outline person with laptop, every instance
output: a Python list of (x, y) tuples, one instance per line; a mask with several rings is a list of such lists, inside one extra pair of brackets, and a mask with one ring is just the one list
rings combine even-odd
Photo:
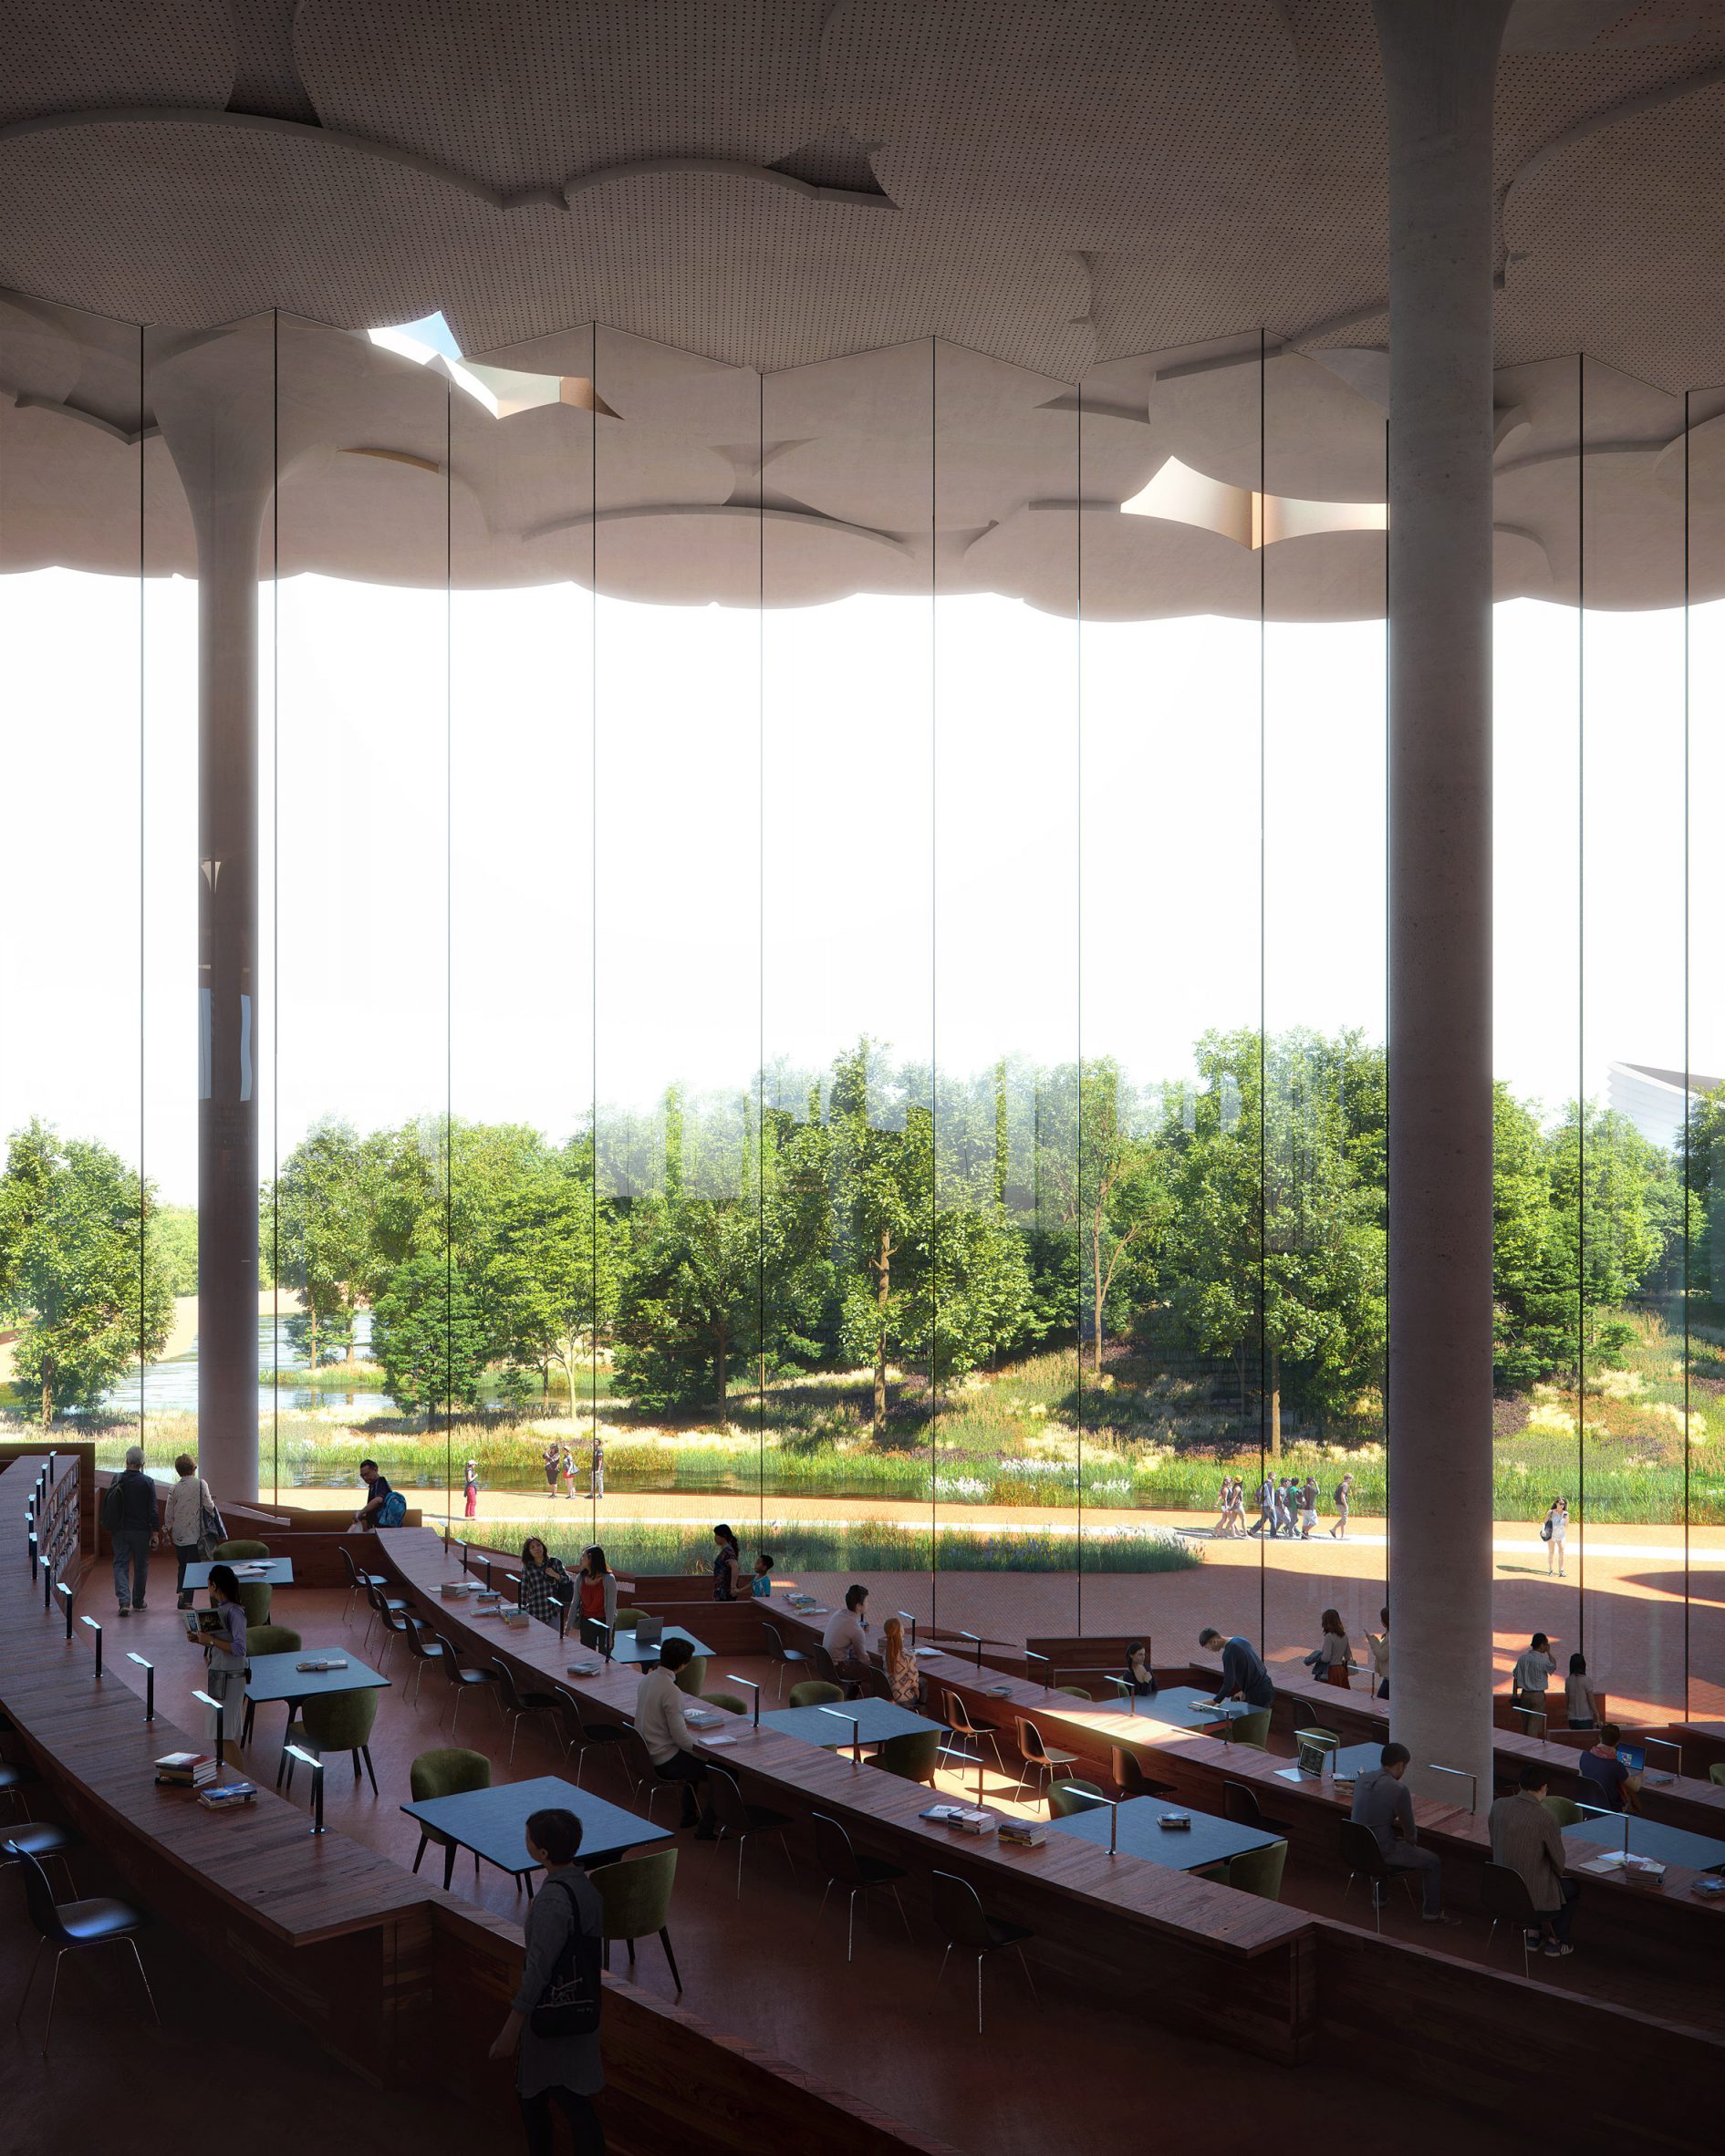
[(854, 1583), (847, 1590), (844, 1609), (834, 1613), (823, 1632), (822, 1645), (832, 1662), (837, 1680), (847, 1688), (847, 1695), (854, 1695), (854, 1687), (868, 1684), (872, 1675), (868, 1633), (867, 1607), (869, 1591), (862, 1583)]
[(1392, 1742), (1382, 1747), (1379, 1768), (1366, 1770), (1356, 1777), (1350, 1819), (1369, 1828), (1389, 1870), (1420, 1874), (1423, 1922), (1460, 1923), (1460, 1918), (1446, 1915), (1443, 1906), (1440, 1861), (1436, 1851), (1419, 1844), (1412, 1797), (1403, 1779), (1411, 1755), (1405, 1746)]
[(1643, 1775), (1621, 1755), (1619, 1726), (1608, 1723), (1600, 1727), (1597, 1743), (1577, 1755), (1577, 1771), (1585, 1787), (1581, 1800), (1619, 1813), (1639, 1811), (1638, 1795)]
[(1253, 1644), (1240, 1634), (1224, 1640), (1214, 1627), (1207, 1627), (1200, 1633), (1199, 1645), (1208, 1651), (1220, 1651), (1221, 1657), (1221, 1686), (1213, 1696), (1213, 1704), (1238, 1697), (1255, 1708), (1271, 1708), (1274, 1702), (1274, 1687), (1265, 1665)]
[(1488, 1816), (1492, 1861), (1516, 1872), (1527, 1887), (1538, 1930), (1526, 1934), (1531, 1948), (1536, 1935), (1548, 1957), (1573, 1954), (1569, 1933), (1579, 1892), (1577, 1882), (1566, 1876), (1567, 1855), (1557, 1819), (1543, 1802), (1549, 1779), (1544, 1767), (1533, 1762), (1522, 1768), (1516, 1790), (1495, 1800)]
[(644, 1745), (657, 1778), (683, 1784), (682, 1826), (696, 1826), (698, 1840), (714, 1840), (717, 1827), (707, 1791), (708, 1767), (696, 1755), (695, 1739), (685, 1720), (684, 1710), (687, 1696), (676, 1684), (676, 1674), (693, 1658), (694, 1647), (688, 1638), (675, 1637), (662, 1643), (658, 1664), (644, 1673), (638, 1686), (634, 1726)]

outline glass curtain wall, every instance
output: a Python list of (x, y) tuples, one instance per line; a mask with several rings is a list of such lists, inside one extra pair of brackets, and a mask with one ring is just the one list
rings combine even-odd
[[(234, 1342), (257, 1324), (262, 1491), (346, 1508), (367, 1455), (432, 1519), (467, 1516), (489, 1542), (605, 1540), (623, 1571), (708, 1569), (716, 1521), (828, 1593), (856, 1573), (949, 1630), (1143, 1636), (1182, 1663), (1202, 1622), (1248, 1632), (1294, 1666), (1333, 1605), (1358, 1653), (1382, 1603), (1385, 1550), (1384, 430), (1371, 371), (1237, 339), (1055, 381), (928, 341), (765, 376), (596, 328), (465, 358), (436, 319), (379, 340), (274, 316), (190, 338), (7, 300), (1, 315), (0, 564), (6, 759), (16, 906), (0, 953), (6, 1187), (37, 1193), (0, 1286), (5, 1416), (96, 1428), (112, 1458), (141, 1424), (156, 1465), (195, 1445)], [(1722, 1302), (1711, 1270), (1724, 1053), (1701, 929), (1725, 643), (1725, 392), (1669, 395), (1583, 359), (1500, 381), (1496, 783), (1496, 1634), (1501, 1670), (1539, 1629), (1631, 1720), (1716, 1713)], [(200, 680), (232, 704), (203, 775), (257, 765), (259, 832), (231, 1035), (201, 976)], [(259, 1224), (199, 1148), (221, 1129), (230, 1170), (255, 1118)], [(63, 1308), (51, 1275), (91, 1218), (93, 1293)], [(1274, 1490), (1312, 1485), (1317, 1525), (1275, 1529)]]

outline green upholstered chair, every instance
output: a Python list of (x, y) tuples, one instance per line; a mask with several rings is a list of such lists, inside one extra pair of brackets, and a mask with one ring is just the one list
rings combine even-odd
[(1566, 1828), (1580, 1823), (1585, 1816), (1580, 1804), (1564, 1796), (1548, 1794), (1539, 1800), (1557, 1821), (1560, 1828)]
[(1262, 1751), (1266, 1751), (1271, 1722), (1271, 1709), (1259, 1709), (1231, 1719), (1228, 1731), (1229, 1742)]
[(809, 1679), (793, 1685), (789, 1696), (789, 1706), (794, 1709), (837, 1703), (843, 1699), (842, 1686), (818, 1679)]
[(265, 1627), (271, 1622), (272, 1588), (268, 1581), (241, 1581), (238, 1586), (238, 1600), (244, 1612), (249, 1634), (253, 1627)]
[(614, 1632), (634, 1631), (646, 1612), (632, 1607), (618, 1608), (613, 1627)]
[(1055, 1688), (1058, 1693), (1094, 1704), (1095, 1695), (1089, 1689), (1076, 1685), (1064, 1684)]
[(634, 1941), (657, 1933), (679, 1994), (682, 1988), (668, 1932), (668, 1915), (679, 1852), (673, 1849), (594, 1868), (587, 1875), (601, 1895), (605, 1966), (609, 1967), (609, 1944), (620, 1940), (627, 1944), (630, 1965), (635, 1961)]
[(1713, 1762), (1709, 1768), (1709, 1778), (1712, 1784), (1725, 1786), (1725, 1762)]
[(268, 1559), (271, 1554), (269, 1546), (262, 1541), (252, 1539), (231, 1539), (217, 1545), (213, 1554), (213, 1561), (229, 1562), (245, 1561)]
[(1103, 1791), (1095, 1784), (1082, 1780), (1063, 1780), (1053, 1784), (1049, 1792), (1050, 1816), (1055, 1818), (1065, 1817), (1096, 1808), (1107, 1801)]
[(747, 1713), (746, 1704), (740, 1698), (727, 1693), (713, 1693), (701, 1695), (703, 1705), (718, 1708), (737, 1715)]
[(253, 1626), (248, 1620), (246, 1646), (248, 1657), (281, 1653), (298, 1653), (303, 1646), (300, 1633), (288, 1626), (269, 1622)]
[(674, 1673), (673, 1680), (677, 1687), (686, 1694), (698, 1697), (701, 1695), (708, 1662), (707, 1657), (696, 1656)]
[(925, 1731), (914, 1731), (895, 1736), (881, 1743), (874, 1753), (872, 1765), (898, 1777), (920, 1783), (931, 1783), (940, 1756), (942, 1732), (937, 1728)]
[(1278, 1902), (1288, 1850), (1286, 1840), (1278, 1840), (1263, 1848), (1241, 1853), (1231, 1860), (1226, 1868), (1227, 1883), (1235, 1890)]
[[(281, 1653), (298, 1653), (302, 1645), (301, 1635), (292, 1628), (268, 1623), (252, 1626), (248, 1619), (247, 1634), (247, 1657)], [(250, 1743), (253, 1732), (255, 1703), (248, 1695), (245, 1705), (239, 1741), (243, 1747)]]
[[(418, 1803), (492, 1786), (492, 1763), (487, 1755), (462, 1748), (442, 1747), (416, 1756), (410, 1768), (410, 1798)], [(449, 1889), (458, 1845), (435, 1829), (422, 1828), (412, 1869), (417, 1872), (429, 1842), (444, 1850), (444, 1888)], [(479, 1857), (473, 1852), (475, 1880), (479, 1874)]]
[[(352, 1758), (354, 1779), (358, 1784), (362, 1759), (375, 1796), (379, 1793), (369, 1746), (377, 1715), (379, 1694), (376, 1687), (341, 1693), (312, 1695), (300, 1703), (298, 1718), (290, 1724), (284, 1743), (300, 1745), (320, 1755), (348, 1749)], [(295, 1759), (284, 1749), (283, 1762), (286, 1769), (286, 1792), (291, 1795)]]

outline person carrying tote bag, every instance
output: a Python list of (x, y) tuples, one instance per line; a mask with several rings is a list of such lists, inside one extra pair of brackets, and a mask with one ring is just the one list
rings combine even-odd
[(520, 1986), (488, 2056), (495, 2061), (515, 2057), (517, 2094), (529, 2156), (553, 2156), (553, 2106), (564, 2112), (577, 2156), (605, 2156), (606, 2140), (591, 2099), (604, 2085), (598, 2030), (602, 1995), (601, 1902), (598, 1891), (576, 1862), (582, 1838), (581, 1821), (566, 1809), (549, 1809), (530, 1814), (525, 1828), (528, 1854), (546, 1869), (545, 1880), (528, 1907), (525, 1926), (525, 1960)]
[(177, 1607), (182, 1610), (192, 1607), (192, 1595), (184, 1584), (187, 1563), (211, 1560), (225, 1534), (221, 1517), (205, 1482), (198, 1476), (196, 1461), (183, 1452), (174, 1462), (178, 1480), (168, 1492), (163, 1504), (163, 1527), (177, 1559)]

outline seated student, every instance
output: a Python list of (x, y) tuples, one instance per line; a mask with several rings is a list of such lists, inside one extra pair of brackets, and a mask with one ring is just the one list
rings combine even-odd
[[(1492, 1861), (1515, 1871), (1527, 1886), (1537, 1922), (1537, 1934), (1547, 1956), (1569, 1955), (1574, 1950), (1568, 1939), (1579, 1891), (1577, 1882), (1566, 1876), (1567, 1855), (1558, 1822), (1543, 1803), (1548, 1779), (1545, 1768), (1532, 1762), (1522, 1769), (1516, 1791), (1495, 1799), (1488, 1817)], [(1527, 1935), (1531, 1946), (1536, 1934), (1531, 1930)]]
[(379, 1472), (376, 1460), (367, 1459), (360, 1463), (359, 1473), (367, 1492), (367, 1499), (359, 1512), (355, 1515), (352, 1524), (356, 1528), (374, 1528), (379, 1525), (386, 1505), (392, 1493), (391, 1487)]
[(1128, 1648), (1124, 1679), (1134, 1694), (1140, 1696), (1153, 1695), (1157, 1689), (1156, 1680), (1148, 1661), (1146, 1649), (1142, 1642), (1133, 1642)]
[[(683, 1783), (682, 1826), (697, 1825), (697, 1839), (711, 1840), (716, 1837), (716, 1823), (705, 1788), (709, 1768), (695, 1756), (695, 1740), (686, 1723), (684, 1712), (687, 1696), (675, 1683), (676, 1673), (692, 1660), (694, 1650), (691, 1641), (679, 1636), (663, 1642), (659, 1664), (643, 1674), (638, 1686), (634, 1725), (645, 1746), (657, 1778)], [(701, 1805), (696, 1804), (696, 1788), (701, 1791)]]
[(1592, 1729), (1599, 1720), (1597, 1696), (1587, 1674), (1585, 1658), (1578, 1653), (1571, 1654), (1565, 1684), (1565, 1693), (1569, 1729), (1574, 1730)]
[(906, 1651), (901, 1622), (895, 1615), (885, 1622), (882, 1636), (882, 1661), (891, 1700), (900, 1706), (915, 1707), (920, 1696), (920, 1676), (915, 1659)]
[(750, 1581), (750, 1593), (753, 1598), (769, 1598), (773, 1591), (773, 1579), (774, 1559), (770, 1554), (764, 1552), (758, 1554), (753, 1563)]
[(867, 1684), (871, 1674), (866, 1612), (869, 1591), (860, 1583), (855, 1583), (847, 1590), (844, 1609), (834, 1613), (824, 1630), (822, 1644), (833, 1664), (837, 1679), (851, 1696), (857, 1686)]
[(1382, 1747), (1379, 1768), (1366, 1770), (1356, 1778), (1350, 1819), (1369, 1827), (1389, 1870), (1420, 1872), (1423, 1921), (1459, 1923), (1460, 1918), (1444, 1916), (1440, 1860), (1434, 1850), (1418, 1845), (1412, 1796), (1402, 1780), (1410, 1757), (1408, 1748), (1395, 1742)]
[(1231, 1698), (1242, 1698), (1252, 1707), (1267, 1708), (1274, 1706), (1274, 1687), (1263, 1660), (1251, 1642), (1238, 1634), (1224, 1642), (1216, 1628), (1207, 1627), (1200, 1633), (1199, 1644), (1207, 1650), (1219, 1651), (1221, 1656), (1221, 1687), (1213, 1696), (1214, 1705)]
[(1575, 1765), (1585, 1785), (1582, 1800), (1618, 1812), (1639, 1810), (1637, 1796), (1643, 1778), (1616, 1756), (1621, 1732), (1616, 1725), (1605, 1723), (1600, 1730), (1597, 1744), (1579, 1754)]

